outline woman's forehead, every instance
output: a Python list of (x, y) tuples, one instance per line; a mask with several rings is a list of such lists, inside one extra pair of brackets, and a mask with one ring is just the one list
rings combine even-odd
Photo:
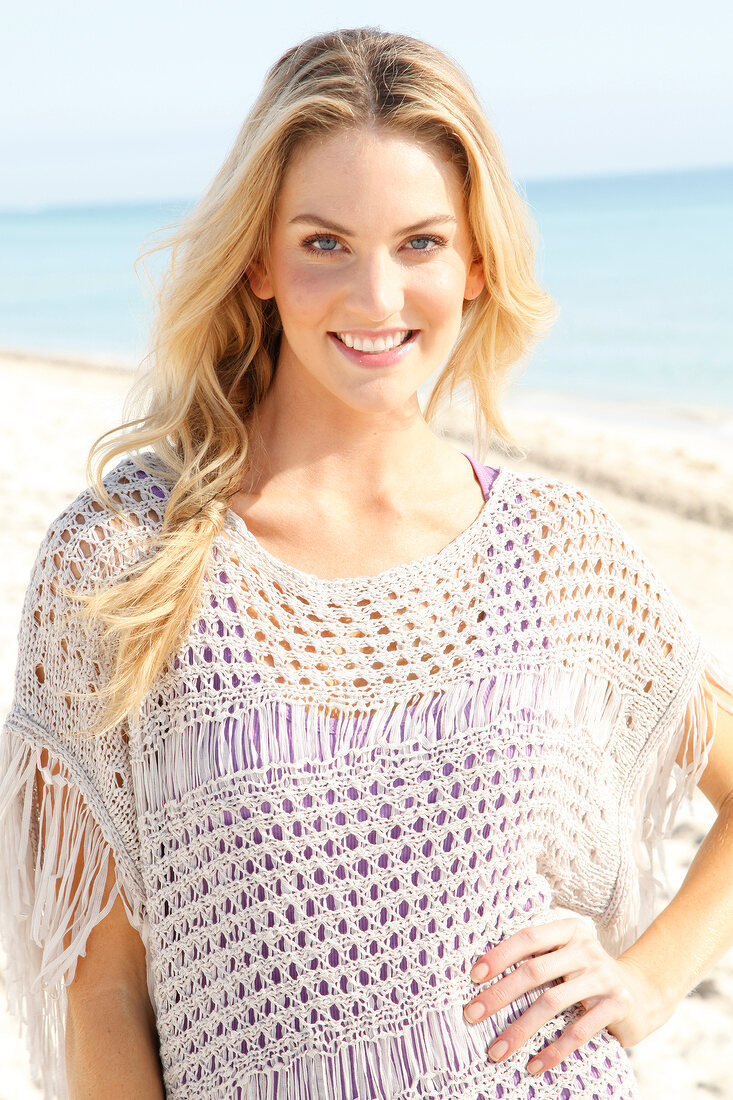
[(280, 209), (296, 216), (307, 213), (323, 215), (326, 209), (336, 218), (334, 207), (340, 208), (344, 217), (351, 208), (363, 209), (375, 197), (387, 202), (398, 213), (433, 204), (425, 214), (454, 212), (461, 199), (462, 183), (460, 173), (442, 148), (399, 132), (342, 130), (330, 135), (320, 135), (304, 142), (296, 151), (285, 171), (279, 198)]
[(412, 134), (401, 128), (381, 125), (341, 126), (332, 131), (305, 136), (293, 148), (288, 159), (287, 171), (297, 170), (298, 166), (304, 167), (313, 162), (342, 158), (345, 152), (352, 152), (359, 158), (366, 156), (411, 156), (415, 159), (428, 158), (446, 162), (450, 158), (443, 145), (437, 140), (432, 141)]

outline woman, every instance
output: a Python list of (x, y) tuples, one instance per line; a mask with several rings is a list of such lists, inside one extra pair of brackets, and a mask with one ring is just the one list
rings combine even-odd
[[(15, 703), (4, 728), (1, 806), (10, 989), (49, 1097), (219, 1098), (637, 1097), (626, 1052), (659, 1025), (733, 941), (733, 890), (720, 872), (729, 860), (733, 749), (731, 686), (648, 564), (598, 502), (577, 487), (481, 465), (428, 428), (441, 399), (459, 381), (472, 385), (480, 430), (508, 439), (496, 402), (507, 371), (551, 320), (551, 301), (533, 280), (530, 224), (469, 81), (440, 51), (408, 37), (363, 28), (318, 36), (287, 52), (272, 69), (226, 164), (178, 234), (161, 306), (145, 414), (110, 442), (98, 441), (94, 482), (53, 523), (40, 551), (25, 603)], [(653, 855), (682, 797), (698, 783), (720, 814), (680, 893), (653, 923)], [(424, 419), (416, 391), (440, 371)], [(708, 932), (691, 951), (703, 913)], [(126, 455), (102, 481), (104, 463)]]

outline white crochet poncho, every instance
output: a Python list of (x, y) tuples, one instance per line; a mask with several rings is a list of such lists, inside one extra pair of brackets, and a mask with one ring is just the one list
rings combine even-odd
[[(0, 898), (11, 1007), (25, 1020), (32, 1059), (50, 1100), (66, 1097), (63, 1051), (66, 988), (90, 931), (116, 899), (102, 897), (110, 852), (131, 921), (143, 936), (168, 1100), (466, 1100), (637, 1097), (632, 1071), (619, 1042), (604, 1029), (559, 1067), (535, 1079), (525, 1063), (582, 1010), (575, 1006), (544, 1027), (527, 1048), (495, 1066), (486, 1056), (491, 1040), (542, 992), (544, 985), (478, 1025), (464, 1022), (462, 1007), (477, 993), (468, 973), (477, 955), (530, 922), (554, 919), (563, 907), (591, 919), (604, 946), (615, 955), (635, 940), (653, 917), (656, 860), (677, 808), (704, 770), (715, 713), (705, 707), (706, 682), (733, 687), (648, 562), (598, 501), (572, 484), (500, 470), (477, 519), (442, 551), (368, 577), (322, 579), (284, 564), (267, 552), (232, 511), (215, 541), (195, 623), (133, 719), (103, 737), (85, 737), (99, 707), (94, 692), (112, 666), (96, 630), (74, 620), (65, 587), (83, 588), (121, 574), (160, 525), (169, 487), (153, 466), (128, 459), (105, 482), (130, 519), (123, 524), (86, 489), (53, 523), (38, 552), (21, 623), (15, 699), (0, 740)], [(685, 736), (690, 763), (683, 773), (674, 761)], [(37, 768), (44, 780), (41, 806), (34, 783)]]

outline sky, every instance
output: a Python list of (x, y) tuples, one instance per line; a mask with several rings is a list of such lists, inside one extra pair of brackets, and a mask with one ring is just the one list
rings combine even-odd
[(0, 208), (35, 209), (43, 206), (194, 198), (206, 187), (229, 149), (270, 65), (289, 47), (312, 34), (338, 27), (369, 25), (422, 37), (452, 55), (471, 76), (516, 178), (528, 180), (716, 166), (733, 163), (733, 6), (729, 0), (617, 0), (607, 5), (561, 0), (465, 0), (458, 4), (435, 4), (427, 0), (278, 0), (272, 3), (226, 0), (127, 0), (123, 5), (77, 0), (72, 4), (31, 0), (12, 4), (3, 16), (0, 86)]

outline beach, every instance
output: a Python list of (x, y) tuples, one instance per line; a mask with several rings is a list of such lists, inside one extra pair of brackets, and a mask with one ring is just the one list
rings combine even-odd
[[(606, 506), (650, 560), (708, 644), (729, 667), (733, 667), (733, 410), (728, 407), (574, 399), (517, 386), (503, 403), (508, 426), (526, 454), (493, 450), (481, 458), (491, 464), (564, 480), (587, 489)], [(6, 444), (0, 457), (3, 515), (1, 581), (4, 613), (0, 622), (0, 714), (4, 715), (11, 702), (17, 630), (23, 596), (38, 545), (52, 519), (84, 488), (86, 454), (96, 436), (118, 423), (133, 374), (124, 365), (0, 352), (0, 423)], [(731, 950), (684, 1000), (667, 1024), (629, 1051), (643, 1100), (690, 1100), (695, 1097), (733, 1099), (733, 954)], [(690, 805), (683, 805), (667, 849), (671, 889), (677, 889), (715, 813), (699, 791)], [(28, 1076), (26, 1057), (15, 1020), (7, 1016), (0, 995), (0, 1100), (30, 1100), (41, 1095)], [(458, 404), (441, 416), (437, 429), (465, 451), (474, 446), (472, 415)]]

